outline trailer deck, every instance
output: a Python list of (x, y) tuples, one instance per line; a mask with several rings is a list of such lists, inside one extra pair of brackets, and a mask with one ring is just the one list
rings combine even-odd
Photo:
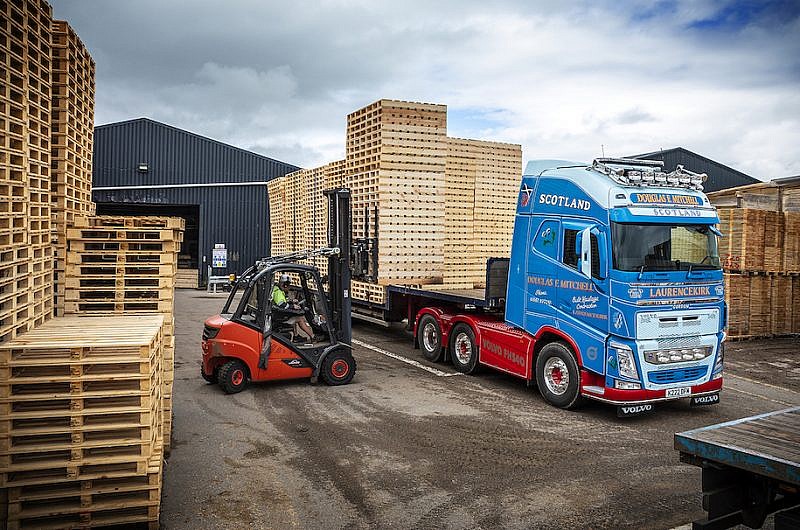
[[(708, 520), (694, 522), (694, 528), (726, 528), (742, 522), (752, 527), (760, 527), (766, 515), (776, 511), (800, 506), (800, 406), (674, 434), (674, 448), (680, 452), (681, 461), (703, 467), (703, 506), (708, 513)], [(776, 518), (776, 529), (779, 521), (786, 517)]]

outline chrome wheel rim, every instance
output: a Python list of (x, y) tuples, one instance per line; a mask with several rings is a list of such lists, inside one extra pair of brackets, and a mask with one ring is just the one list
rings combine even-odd
[(466, 333), (459, 333), (456, 337), (454, 343), (455, 356), (460, 364), (464, 365), (468, 364), (472, 356), (472, 343), (469, 337)]
[(544, 368), (544, 381), (549, 391), (553, 394), (561, 396), (566, 392), (569, 385), (569, 373), (566, 365), (564, 361), (557, 357), (551, 357), (546, 362)]
[(425, 324), (423, 331), (423, 345), (426, 351), (431, 352), (435, 351), (438, 346), (439, 339), (435, 324), (431, 322)]

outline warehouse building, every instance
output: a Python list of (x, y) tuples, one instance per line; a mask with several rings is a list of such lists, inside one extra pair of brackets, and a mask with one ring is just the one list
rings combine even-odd
[(689, 170), (698, 173), (705, 173), (709, 176), (704, 186), (704, 192), (712, 192), (735, 187), (757, 183), (761, 181), (732, 168), (681, 147), (669, 149), (657, 151), (638, 155), (634, 155), (628, 158), (633, 158), (664, 161), (664, 170), (669, 172), (674, 170), (678, 164)]
[(93, 154), (93, 199), (97, 204), (97, 215), (166, 215), (183, 217), (187, 223), (179, 259), (179, 286), (195, 286), (206, 282), (210, 265), (218, 265), (211, 272), (216, 275), (242, 272), (258, 258), (268, 255), (270, 247), (269, 208), (266, 182), (273, 178), (295, 171), (298, 167), (145, 118), (141, 118), (95, 127)]

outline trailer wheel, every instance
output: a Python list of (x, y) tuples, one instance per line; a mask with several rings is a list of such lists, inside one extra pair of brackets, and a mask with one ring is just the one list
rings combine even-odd
[(429, 361), (434, 362), (439, 362), (443, 360), (442, 334), (440, 325), (432, 315), (426, 314), (420, 319), (417, 330), (417, 339), (421, 349), (423, 357)]
[(467, 374), (473, 374), (477, 372), (479, 368), (478, 358), (479, 354), (474, 332), (468, 324), (460, 323), (454, 326), (450, 333), (450, 355), (454, 368), (458, 371)]
[(538, 387), (543, 398), (551, 405), (564, 409), (573, 409), (580, 405), (582, 401), (580, 394), (580, 372), (574, 355), (568, 346), (562, 342), (553, 342), (544, 346), (537, 356), (536, 363), (536, 378)]
[(323, 364), (320, 375), (325, 383), (332, 386), (344, 385), (351, 382), (355, 374), (357, 368), (355, 360), (349, 352), (344, 350), (339, 350), (329, 353), (323, 362)]
[(237, 393), (245, 389), (248, 383), (249, 377), (246, 366), (240, 360), (231, 360), (219, 368), (217, 375), (219, 386), (228, 394), (232, 394)]
[(200, 370), (202, 378), (207, 382), (212, 384), (216, 384), (218, 381), (218, 372), (216, 369), (211, 375), (207, 375), (204, 371), (202, 366), (201, 364)]

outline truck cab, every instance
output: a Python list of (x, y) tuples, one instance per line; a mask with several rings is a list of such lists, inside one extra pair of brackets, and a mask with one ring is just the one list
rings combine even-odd
[(517, 207), (509, 270), (505, 314), (506, 323), (534, 337), (535, 373), (540, 390), (549, 403), (569, 409), (584, 397), (618, 405), (621, 416), (651, 410), (652, 402), (689, 397), (695, 405), (717, 403), (722, 382), (723, 343), (726, 313), (722, 272), (717, 248), (718, 214), (702, 191), (703, 176), (680, 168), (670, 174), (664, 173), (660, 162), (625, 159), (599, 159), (590, 164), (558, 160), (529, 162), (523, 175)]

